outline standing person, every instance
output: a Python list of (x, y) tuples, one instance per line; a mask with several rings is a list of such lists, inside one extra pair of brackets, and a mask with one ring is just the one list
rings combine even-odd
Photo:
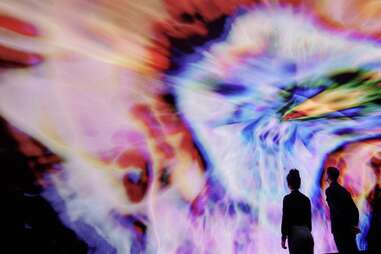
[(349, 192), (337, 182), (340, 174), (338, 169), (334, 167), (327, 167), (327, 179), (329, 186), (326, 190), (326, 198), (330, 211), (331, 229), (337, 248), (340, 253), (357, 253), (358, 251), (356, 240), (356, 234), (360, 232), (357, 226), (359, 221), (359, 212)]
[(289, 254), (312, 254), (313, 252), (314, 243), (311, 231), (311, 204), (309, 198), (302, 194), (299, 190), (301, 184), (301, 180), (298, 169), (291, 169), (287, 176), (287, 180), (288, 186), (291, 192), (283, 198), (283, 209), (281, 230), (282, 234), (282, 239), (281, 244), (282, 248), (286, 249), (286, 239), (288, 240)]
[(380, 239), (381, 233), (381, 159), (376, 157), (372, 157), (370, 164), (373, 170), (375, 177), (375, 184), (371, 192), (368, 194), (367, 199), (370, 210), (370, 225), (369, 230), (367, 236), (368, 252), (374, 254), (381, 253), (381, 243)]

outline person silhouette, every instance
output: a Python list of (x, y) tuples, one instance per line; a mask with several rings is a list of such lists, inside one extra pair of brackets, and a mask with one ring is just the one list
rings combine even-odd
[(373, 156), (371, 159), (370, 164), (373, 170), (375, 177), (375, 185), (371, 191), (367, 196), (367, 200), (370, 210), (370, 220), (368, 233), (366, 237), (368, 248), (369, 253), (373, 254), (377, 254), (381, 253), (381, 243), (380, 239), (381, 233), (381, 159)]
[(358, 251), (356, 240), (356, 234), (360, 232), (357, 226), (359, 221), (359, 212), (349, 192), (337, 182), (340, 174), (338, 169), (334, 167), (327, 167), (327, 179), (329, 186), (326, 190), (326, 200), (329, 206), (331, 225), (331, 231), (334, 237), (334, 239), (337, 248), (340, 253), (357, 253)]
[(286, 244), (286, 239), (288, 242), (289, 254), (313, 254), (314, 242), (311, 232), (312, 228), (311, 223), (311, 204), (309, 198), (302, 194), (299, 190), (301, 184), (301, 180), (298, 169), (291, 169), (287, 176), (287, 183), (291, 192), (284, 197), (283, 202), (283, 208), (281, 230), (282, 236), (281, 245), (283, 249), (287, 249)]

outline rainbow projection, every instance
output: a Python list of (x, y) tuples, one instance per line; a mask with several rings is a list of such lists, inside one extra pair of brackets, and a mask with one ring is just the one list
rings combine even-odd
[(289, 253), (280, 246), (280, 228), (283, 196), (289, 192), (284, 178), (291, 168), (299, 168), (302, 179), (302, 191), (312, 200), (313, 232), (316, 254), (337, 251), (330, 230), (329, 214), (324, 192), (327, 187), (323, 170), (328, 166), (338, 166), (342, 173), (340, 181), (351, 193), (360, 211), (360, 226), (362, 233), (356, 238), (361, 249), (366, 249), (365, 235), (369, 227), (369, 194), (380, 179), (371, 169), (369, 162), (381, 158), (381, 2), (369, 0), (276, 1), (232, 0), (63, 0), (59, 1), (27, 0), (0, 1), (0, 113), (23, 155), (34, 160), (30, 167), (44, 188), (43, 196), (50, 202), (65, 224), (93, 248), (93, 253), (172, 254)]

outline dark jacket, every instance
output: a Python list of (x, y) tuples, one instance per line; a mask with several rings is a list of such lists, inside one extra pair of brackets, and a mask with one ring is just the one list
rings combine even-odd
[(379, 221), (381, 218), (381, 186), (377, 185), (376, 184), (372, 191), (368, 194), (367, 199), (368, 202), (371, 208), (372, 217), (377, 218)]
[(282, 234), (282, 239), (286, 239), (289, 235), (291, 231), (291, 226), (306, 226), (310, 231), (312, 230), (311, 221), (311, 206), (309, 198), (300, 192), (296, 190), (285, 196), (283, 200), (283, 209), (281, 230)]
[(359, 219), (359, 212), (349, 192), (343, 187), (336, 182), (333, 182), (326, 190), (326, 199), (330, 210), (331, 228), (331, 232), (343, 232), (347, 230), (351, 230), (358, 225)]

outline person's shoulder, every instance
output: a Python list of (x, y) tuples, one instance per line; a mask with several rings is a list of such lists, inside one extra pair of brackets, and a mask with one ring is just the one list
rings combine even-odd
[(330, 184), (328, 188), (327, 187), (326, 192), (341, 192), (346, 189), (338, 183), (337, 182), (335, 183)]
[(310, 198), (309, 197), (302, 193), (301, 194), (302, 197), (306, 202), (310, 202)]
[(330, 191), (331, 193), (333, 188), (332, 185), (331, 185), (327, 187), (325, 191), (326, 194), (330, 193)]
[(292, 193), (288, 193), (290, 194), (285, 195), (283, 199), (283, 202), (290, 202), (291, 199), (292, 201)]
[(307, 200), (309, 201), (311, 199), (309, 197), (304, 194), (303, 193), (303, 197)]
[(299, 191), (298, 190), (298, 194), (304, 198), (308, 198), (307, 199), (309, 198), (303, 193)]
[(349, 194), (350, 196), (350, 192), (343, 186), (341, 185), (337, 185), (339, 186), (337, 187), (339, 191), (346, 195)]

